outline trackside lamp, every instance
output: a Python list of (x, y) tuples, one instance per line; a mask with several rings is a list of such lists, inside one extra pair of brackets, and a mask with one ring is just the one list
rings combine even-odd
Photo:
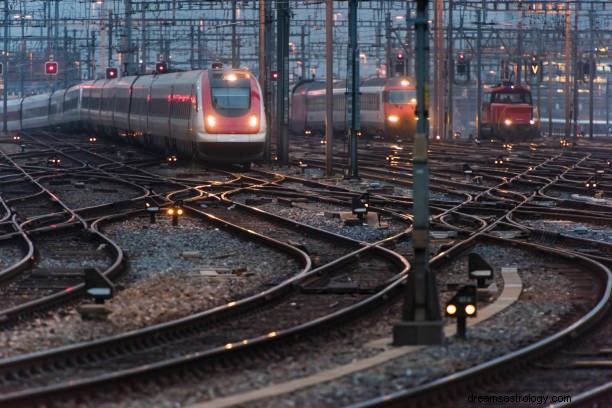
[(475, 317), (477, 313), (477, 293), (475, 285), (466, 285), (461, 288), (445, 306), (445, 312), (446, 316), (457, 318), (457, 336), (465, 339), (466, 331), (466, 317)]
[(172, 225), (177, 227), (178, 223), (178, 218), (184, 214), (183, 205), (183, 204), (182, 200), (178, 200), (180, 201), (177, 201), (170, 207), (166, 210), (167, 215), (172, 217)]
[(470, 279), (477, 279), (477, 288), (486, 288), (486, 280), (489, 280), (493, 278), (493, 269), (479, 254), (475, 253), (469, 253), (468, 258), (468, 271)]
[(156, 222), (156, 214), (160, 211), (159, 206), (152, 201), (151, 200), (147, 200), (146, 202), (145, 200), (145, 208), (148, 213), (149, 213), (150, 217), (150, 223), (152, 224)]
[(360, 196), (352, 198), (352, 214), (357, 215), (360, 221), (363, 222), (364, 218), (368, 211), (369, 205), (369, 193), (365, 193)]

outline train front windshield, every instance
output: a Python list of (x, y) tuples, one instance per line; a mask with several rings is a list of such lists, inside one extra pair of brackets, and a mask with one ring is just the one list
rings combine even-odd
[(246, 109), (250, 108), (250, 88), (224, 86), (226, 87), (215, 87), (211, 88), (211, 95), (215, 109)]
[(519, 104), (523, 103), (527, 104), (531, 104), (531, 94), (526, 92), (495, 92), (491, 94), (491, 98), (490, 103), (500, 103)]
[(390, 90), (388, 99), (390, 104), (408, 104), (416, 102), (416, 90)]

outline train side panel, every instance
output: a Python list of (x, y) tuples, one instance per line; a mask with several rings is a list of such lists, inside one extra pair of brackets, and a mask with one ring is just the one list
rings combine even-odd
[[(19, 98), (13, 99), (7, 99), (7, 131), (17, 131), (21, 130), (21, 118), (22, 120), (21, 111), (22, 103), (23, 99)], [(0, 112), (0, 123), (3, 123), (4, 119), (4, 115), (3, 112)]]
[(41, 94), (28, 97), (22, 107), (22, 118), (21, 125), (23, 129), (35, 129), (47, 127), (49, 124), (49, 107), (51, 94)]

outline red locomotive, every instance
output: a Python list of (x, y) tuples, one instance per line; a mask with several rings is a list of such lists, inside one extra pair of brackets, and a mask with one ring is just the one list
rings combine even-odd
[[(392, 78), (375, 78), (363, 80), (360, 86), (360, 130), (364, 135), (379, 136), (386, 138), (397, 137), (412, 140), (416, 131), (416, 90), (414, 85), (408, 78), (402, 77)], [(293, 88), (291, 99), (290, 130), (296, 134), (316, 134), (323, 135), (325, 131), (326, 103), (325, 95), (326, 91), (324, 82), (308, 80), (299, 83)], [(346, 105), (346, 83), (337, 81), (333, 86), (333, 130), (337, 133), (346, 133), (347, 128)]]
[(504, 83), (488, 90), (485, 94), (482, 109), (480, 136), (509, 142), (530, 140), (540, 135), (539, 120), (536, 109), (533, 104), (530, 89), (523, 86), (517, 86), (510, 83)]

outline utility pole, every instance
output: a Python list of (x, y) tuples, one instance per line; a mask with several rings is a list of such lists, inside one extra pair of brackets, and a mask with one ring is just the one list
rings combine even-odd
[(357, 135), (360, 124), (359, 75), (359, 53), (357, 35), (357, 12), (358, 4), (357, 0), (349, 0), (349, 46), (347, 66), (348, 70), (347, 83), (347, 105), (349, 125), (348, 128), (349, 150), (349, 165), (347, 177), (353, 179), (358, 178), (358, 144)]
[(326, 0), (326, 100), (326, 115), (325, 126), (326, 148), (326, 169), (325, 174), (330, 178), (333, 174), (333, 0)]
[(565, 10), (565, 91), (565, 123), (564, 136), (567, 141), (570, 137), (571, 121), (571, 107), (570, 102), (571, 82), (570, 84), (571, 76), (571, 72), (570, 68), (571, 60), (571, 23), (570, 0), (566, 0), (565, 5), (566, 9)]
[(237, 69), (239, 66), (239, 62), (237, 56), (237, 48), (236, 25), (237, 24), (236, 17), (237, 19), (236, 10), (236, 0), (232, 0), (231, 3), (232, 12), (231, 35), (231, 40), (232, 62), (232, 68)]
[(287, 127), (288, 123), (289, 63), (289, 3), (285, 0), (277, 0), (276, 4), (277, 8), (277, 67), (278, 71), (277, 92), (277, 110), (276, 114), (277, 148), (277, 153), (278, 159), (281, 165), (287, 165), (289, 161), (288, 146), (288, 131)]
[(454, 126), (453, 109), (453, 93), (454, 71), (453, 48), (453, 6), (454, 0), (450, 0), (448, 3), (448, 19), (447, 42), (447, 54), (446, 75), (447, 97), (446, 128), (447, 138), (452, 140)]
[(262, 0), (259, 4), (259, 18), (260, 22), (259, 33), (259, 64), (260, 82), (264, 95), (264, 100), (266, 124), (266, 136), (264, 150), (264, 161), (269, 163), (271, 154), (270, 150), (271, 138), (271, 134), (270, 123), (271, 125), (272, 93), (272, 84), (270, 80), (271, 71), (272, 49), (272, 13), (271, 2)]
[(575, 141), (577, 136), (578, 120), (578, 112), (579, 108), (578, 101), (578, 71), (577, 67), (578, 61), (577, 55), (578, 39), (578, 7), (576, 6), (574, 13), (574, 25), (572, 43), (572, 69), (573, 73), (572, 102), (572, 119), (573, 125), (572, 136)]
[[(476, 113), (475, 117), (476, 127), (476, 137), (480, 139), (481, 121), (481, 113), (482, 87), (481, 70), (482, 56), (481, 47), (482, 29), (481, 10), (476, 10), (477, 16), (477, 32), (476, 55), (476, 76), (477, 80), (476, 91), (476, 107), (475, 111)], [(483, 10), (484, 8), (484, 0), (483, 2)]]
[(6, 136), (8, 131), (7, 125), (8, 93), (8, 57), (9, 23), (9, 13), (8, 0), (4, 0), (4, 39), (2, 60), (3, 64), (3, 69), (2, 71), (3, 79), (3, 132)]
[(414, 264), (408, 278), (404, 301), (402, 321), (393, 326), (393, 343), (398, 346), (412, 344), (441, 344), (443, 339), (443, 322), (440, 315), (438, 295), (434, 274), (429, 269), (428, 237), (429, 233), (429, 211), (428, 207), (429, 193), (428, 144), (428, 91), (427, 73), (428, 69), (427, 0), (417, 0), (417, 14), (415, 22), (416, 38), (416, 62), (415, 66), (417, 83), (417, 129), (414, 140), (413, 157), (413, 211), (414, 219), (413, 223), (412, 244), (414, 252)]
[[(593, 95), (594, 89), (594, 78), (597, 74), (597, 66), (594, 60), (594, 12), (593, 8), (595, 4), (591, 3), (591, 7), (589, 12), (590, 28), (589, 36), (590, 40), (589, 63), (588, 61), (589, 67), (589, 138), (593, 139), (594, 135), (594, 127), (593, 123), (594, 117)], [(610, 108), (608, 105), (608, 111)]]
[(433, 107), (434, 109), (433, 133), (436, 139), (444, 136), (442, 132), (444, 120), (443, 115), (443, 65), (443, 6), (442, 0), (434, 0), (434, 4), (435, 16), (433, 20), (434, 26), (434, 59), (433, 63), (434, 87), (434, 94), (435, 98)]

